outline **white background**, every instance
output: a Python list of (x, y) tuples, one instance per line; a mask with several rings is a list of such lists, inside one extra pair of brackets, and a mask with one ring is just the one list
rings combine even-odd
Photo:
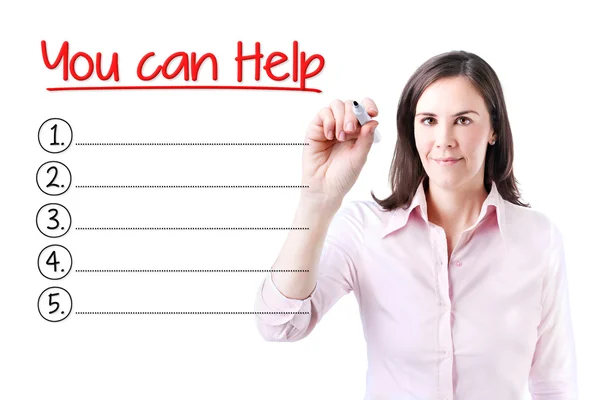
[[(431, 56), (454, 49), (474, 52), (491, 64), (502, 82), (515, 142), (515, 173), (525, 201), (552, 218), (563, 232), (566, 247), (573, 322), (576, 339), (581, 399), (600, 398), (597, 381), (599, 281), (597, 196), (599, 140), (598, 17), (584, 2), (530, 3), (346, 1), (330, 2), (136, 2), (43, 2), (1, 6), (0, 92), (2, 108), (2, 237), (0, 389), (1, 399), (335, 399), (362, 399), (365, 384), (366, 356), (362, 328), (354, 295), (343, 297), (306, 339), (295, 343), (269, 343), (260, 338), (251, 315), (76, 315), (75, 311), (252, 311), (256, 290), (265, 273), (77, 273), (75, 269), (269, 269), (286, 237), (285, 231), (76, 231), (73, 227), (132, 226), (291, 226), (301, 189), (83, 189), (74, 185), (300, 185), (302, 146), (87, 147), (74, 145), (61, 155), (44, 153), (37, 141), (38, 127), (49, 117), (65, 118), (74, 129), (74, 142), (303, 142), (305, 128), (319, 108), (334, 100), (373, 98), (379, 106), (382, 142), (374, 145), (359, 180), (344, 201), (370, 198), (370, 189), (380, 198), (390, 193), (387, 178), (395, 141), (395, 114), (400, 93), (412, 72)], [(68, 40), (71, 52), (103, 53), (107, 63), (112, 52), (118, 52), (122, 85), (144, 84), (135, 75), (138, 60), (149, 51), (157, 53), (152, 65), (178, 51), (216, 54), (219, 62), (219, 85), (236, 85), (236, 42), (241, 39), (248, 54), (259, 40), (264, 54), (281, 51), (292, 57), (292, 41), (298, 40), (301, 52), (324, 55), (326, 66), (307, 86), (322, 89), (322, 93), (269, 91), (120, 91), (48, 92), (47, 87), (77, 85), (77, 81), (62, 82), (62, 70), (47, 70), (41, 57), (41, 41), (46, 39), (51, 56)], [(58, 199), (74, 216), (71, 231), (59, 240), (46, 238), (35, 228), (35, 214), (41, 206), (56, 199), (41, 193), (34, 180), (38, 166), (51, 159), (66, 163), (73, 175), (73, 186)], [(72, 293), (73, 313), (61, 323), (46, 322), (37, 311), (39, 293), (56, 283), (41, 276), (35, 264), (40, 250), (53, 242), (66, 246), (74, 256), (74, 270), (58, 284)], [(244, 84), (298, 86), (293, 81), (271, 82), (263, 71), (261, 82), (254, 82), (252, 62), (244, 63)], [(202, 69), (197, 84), (212, 84), (211, 75)], [(183, 80), (156, 79), (152, 84), (185, 84)], [(291, 61), (276, 70), (291, 73)], [(102, 84), (95, 76), (83, 85)]]

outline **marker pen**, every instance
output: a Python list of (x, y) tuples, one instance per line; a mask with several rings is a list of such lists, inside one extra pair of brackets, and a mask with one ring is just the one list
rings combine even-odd
[[(363, 106), (357, 102), (353, 100), (353, 111), (359, 122), (361, 126), (365, 124), (372, 119), (368, 114)], [(381, 141), (381, 136), (376, 128), (374, 134), (374, 143), (377, 143)]]

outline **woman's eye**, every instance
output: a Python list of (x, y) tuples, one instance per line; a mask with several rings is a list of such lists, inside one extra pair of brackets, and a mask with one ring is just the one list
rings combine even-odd
[[(460, 123), (460, 125), (466, 125), (470, 124), (471, 120), (469, 118), (465, 117), (459, 117), (457, 120), (457, 121), (462, 120), (467, 121), (465, 122)], [(425, 123), (425, 125), (431, 125), (430, 123), (426, 123), (426, 121), (431, 120), (434, 118), (428, 117), (421, 120), (422, 123)]]

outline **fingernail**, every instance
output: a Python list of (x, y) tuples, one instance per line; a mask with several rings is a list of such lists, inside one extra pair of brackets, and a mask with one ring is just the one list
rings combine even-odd
[(346, 130), (350, 131), (350, 132), (354, 131), (354, 124), (352, 122), (348, 122), (346, 126)]
[(366, 110), (372, 113), (377, 113), (377, 110), (373, 108), (369, 108)]
[(339, 135), (340, 141), (345, 141), (346, 137), (346, 135), (344, 131), (341, 131)]
[(328, 140), (332, 140), (334, 136), (332, 135), (334, 135), (332, 130), (329, 130), (327, 134), (327, 136)]

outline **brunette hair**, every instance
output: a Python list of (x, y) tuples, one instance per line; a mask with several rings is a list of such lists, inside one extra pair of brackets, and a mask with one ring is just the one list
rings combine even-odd
[(430, 58), (415, 71), (405, 86), (400, 98), (397, 111), (397, 125), (398, 137), (389, 174), (392, 194), (383, 200), (377, 199), (371, 190), (371, 195), (378, 204), (388, 211), (400, 207), (404, 209), (409, 207), (421, 181), (424, 177), (424, 190), (428, 188), (428, 177), (421, 162), (415, 143), (414, 132), (414, 121), (417, 103), (424, 90), (432, 83), (442, 78), (464, 76), (478, 89), (486, 104), (497, 139), (495, 145), (488, 145), (485, 160), (484, 185), (489, 193), (493, 180), (496, 184), (497, 189), (502, 198), (514, 204), (525, 207), (532, 207), (527, 203), (519, 201), (520, 193), (517, 187), (518, 182), (513, 173), (513, 161), (514, 157), (513, 140), (504, 98), (500, 82), (496, 74), (489, 64), (477, 55), (464, 51), (450, 51)]

